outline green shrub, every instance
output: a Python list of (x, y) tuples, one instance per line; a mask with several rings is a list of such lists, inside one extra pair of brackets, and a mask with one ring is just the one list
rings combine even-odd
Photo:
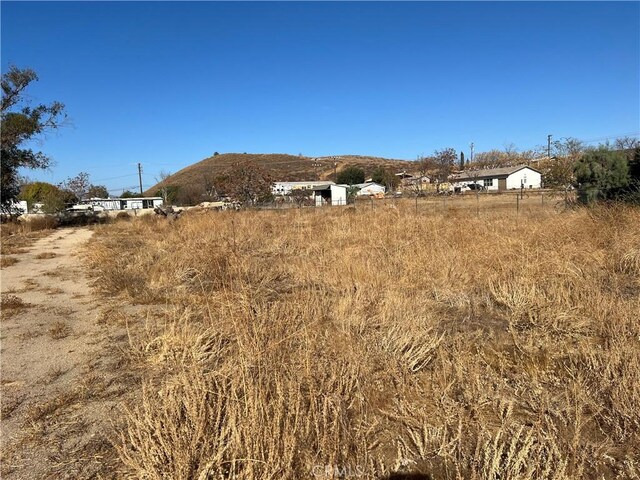
[(576, 179), (578, 186), (578, 197), (580, 202), (587, 204), (600, 200), (621, 199), (630, 185), (629, 164), (624, 154), (604, 148), (600, 148), (586, 153), (577, 161), (575, 168)]

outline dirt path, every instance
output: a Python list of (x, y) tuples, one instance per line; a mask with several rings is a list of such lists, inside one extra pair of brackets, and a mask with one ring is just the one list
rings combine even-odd
[(101, 318), (105, 309), (92, 294), (79, 253), (92, 234), (89, 228), (60, 229), (36, 242), (28, 252), (16, 256), (18, 263), (1, 269), (2, 309), (1, 364), (2, 403), (2, 421), (0, 435), (2, 443), (2, 476), (7, 479), (38, 478), (74, 478), (103, 477), (113, 470), (114, 453), (108, 440), (114, 408), (126, 390), (118, 371), (118, 355), (114, 353), (125, 341), (123, 329), (105, 325)]

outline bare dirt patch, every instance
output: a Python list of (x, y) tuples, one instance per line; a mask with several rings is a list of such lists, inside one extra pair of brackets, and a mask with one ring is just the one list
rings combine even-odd
[(57, 230), (55, 236), (34, 232), (40, 239), (16, 233), (9, 248), (17, 254), (18, 262), (2, 270), (2, 361), (1, 436), (3, 456), (1, 475), (3, 479), (60, 478), (116, 478), (116, 457), (109, 439), (114, 416), (112, 412), (127, 389), (122, 386), (118, 376), (119, 357), (115, 354), (126, 339), (118, 326), (97, 323), (98, 301), (92, 294), (79, 256), (83, 246), (93, 233), (87, 228)]

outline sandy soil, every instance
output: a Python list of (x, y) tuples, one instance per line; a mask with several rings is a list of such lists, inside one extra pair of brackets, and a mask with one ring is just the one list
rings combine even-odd
[(117, 408), (127, 390), (127, 377), (119, 367), (123, 358), (117, 354), (126, 343), (126, 335), (122, 327), (104, 321), (105, 307), (91, 292), (88, 280), (82, 266), (81, 249), (93, 234), (89, 228), (60, 229), (39, 240), (25, 253), (17, 255), (18, 262), (1, 270), (2, 307), (1, 366), (2, 420), (0, 434), (2, 453), (2, 477), (7, 479), (58, 478), (101, 478), (114, 476), (115, 455), (109, 441)]

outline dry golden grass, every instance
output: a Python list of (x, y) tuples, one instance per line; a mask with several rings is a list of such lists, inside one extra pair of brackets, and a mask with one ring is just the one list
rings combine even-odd
[(3, 262), (6, 255), (23, 253), (38, 239), (51, 234), (56, 225), (55, 220), (46, 216), (41, 218), (36, 218), (28, 222), (20, 222), (4, 223), (0, 225), (0, 252), (3, 257)]
[(415, 210), (408, 204), (390, 208), (315, 209), (187, 215), (174, 225), (151, 218), (99, 227), (87, 255), (98, 289), (108, 295), (119, 294), (138, 303), (165, 304), (164, 318), (129, 327), (132, 360), (145, 377), (139, 400), (129, 404), (116, 446), (125, 469), (136, 477), (149, 479), (176, 478), (288, 479), (341, 477), (392, 478), (404, 472), (435, 479), (521, 479), (637, 478), (640, 471), (640, 210), (622, 207), (557, 212), (554, 208), (515, 212), (448, 208)]

